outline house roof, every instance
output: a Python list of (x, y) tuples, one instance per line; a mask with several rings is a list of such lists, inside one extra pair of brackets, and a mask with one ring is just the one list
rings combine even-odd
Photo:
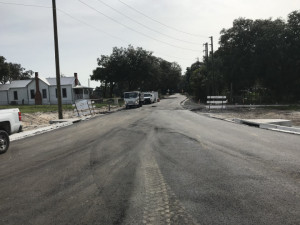
[(31, 79), (29, 80), (18, 80), (12, 81), (9, 88), (22, 88), (27, 86), (32, 80)]
[(93, 89), (93, 88), (79, 85), (78, 85), (74, 87), (72, 88), (74, 89)]
[[(61, 85), (72, 85), (74, 83), (75, 79), (75, 77), (61, 77), (60, 80)], [(55, 85), (56, 85), (56, 78), (46, 78), (46, 79), (48, 82), (50, 86)]]
[[(13, 81), (9, 84), (4, 84), (0, 85), (0, 91), (6, 91), (12, 88), (21, 88), (28, 87), (26, 86), (36, 78), (31, 78), (33, 79), (23, 80), (15, 80)], [(60, 77), (61, 85), (73, 85), (75, 82), (75, 77)], [(47, 78), (39, 77), (39, 79), (49, 86), (56, 86), (56, 78)], [(78, 80), (79, 84), (78, 86), (80, 86), (80, 82)], [(89, 87), (85, 87), (83, 88), (87, 88)]]
[(46, 78), (40, 77), (42, 78), (38, 78), (45, 83), (45, 84), (50, 85), (50, 84)]
[(10, 87), (10, 84), (4, 84), (0, 85), (0, 91), (8, 91)]

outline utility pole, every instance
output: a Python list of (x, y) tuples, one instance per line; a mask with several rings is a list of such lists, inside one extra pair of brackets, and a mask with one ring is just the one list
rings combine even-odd
[(55, 54), (56, 72), (56, 77), (57, 91), (58, 109), (58, 117), (59, 119), (63, 119), (62, 108), (61, 88), (60, 79), (60, 74), (59, 57), (58, 40), (57, 27), (56, 8), (56, 4), (55, 0), (52, 0), (53, 16), (54, 35), (55, 49)]
[(215, 95), (215, 85), (214, 70), (214, 63), (213, 48), (213, 36), (209, 37), (211, 40), (211, 45), (210, 43), (211, 47), (211, 51), (212, 67), (212, 81), (213, 79), (212, 86), (212, 95)]
[(206, 48), (202, 51), (206, 54), (204, 54), (204, 59), (207, 60), (208, 60), (208, 43), (207, 42), (202, 45)]

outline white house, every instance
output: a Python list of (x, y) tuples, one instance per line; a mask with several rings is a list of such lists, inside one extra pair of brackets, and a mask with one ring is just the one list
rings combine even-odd
[[(17, 104), (57, 104), (57, 91), (56, 78), (39, 78), (38, 73), (35, 73), (35, 78), (30, 79), (26, 80), (19, 80), (13, 81), (9, 84), (4, 84), (0, 85), (0, 105)], [(75, 72), (74, 77), (60, 77), (61, 88), (62, 104), (70, 104), (74, 103), (78, 99), (88, 99), (90, 95), (93, 88), (81, 86), (76, 73)]]
[(7, 84), (3, 84), (1, 85), (0, 86), (0, 105), (6, 105), (8, 102), (8, 94), (9, 86), (11, 85)]

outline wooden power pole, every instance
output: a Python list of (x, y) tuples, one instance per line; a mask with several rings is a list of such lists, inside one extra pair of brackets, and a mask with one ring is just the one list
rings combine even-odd
[(211, 40), (211, 45), (210, 43), (211, 47), (211, 51), (212, 67), (212, 81), (213, 79), (212, 84), (212, 95), (215, 95), (215, 83), (214, 68), (214, 60), (213, 45), (213, 36), (209, 37)]
[(56, 4), (55, 0), (52, 0), (53, 14), (54, 35), (55, 49), (55, 54), (56, 72), (56, 77), (57, 91), (58, 109), (58, 115), (59, 119), (63, 119), (62, 107), (61, 88), (60, 79), (60, 75), (59, 56), (58, 42), (57, 25), (56, 8)]

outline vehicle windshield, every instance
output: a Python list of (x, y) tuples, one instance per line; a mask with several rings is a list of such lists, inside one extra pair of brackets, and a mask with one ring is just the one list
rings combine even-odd
[(144, 97), (151, 97), (151, 94), (144, 94)]
[(126, 93), (124, 94), (124, 98), (135, 98), (139, 95), (135, 92), (131, 92), (133, 93)]

